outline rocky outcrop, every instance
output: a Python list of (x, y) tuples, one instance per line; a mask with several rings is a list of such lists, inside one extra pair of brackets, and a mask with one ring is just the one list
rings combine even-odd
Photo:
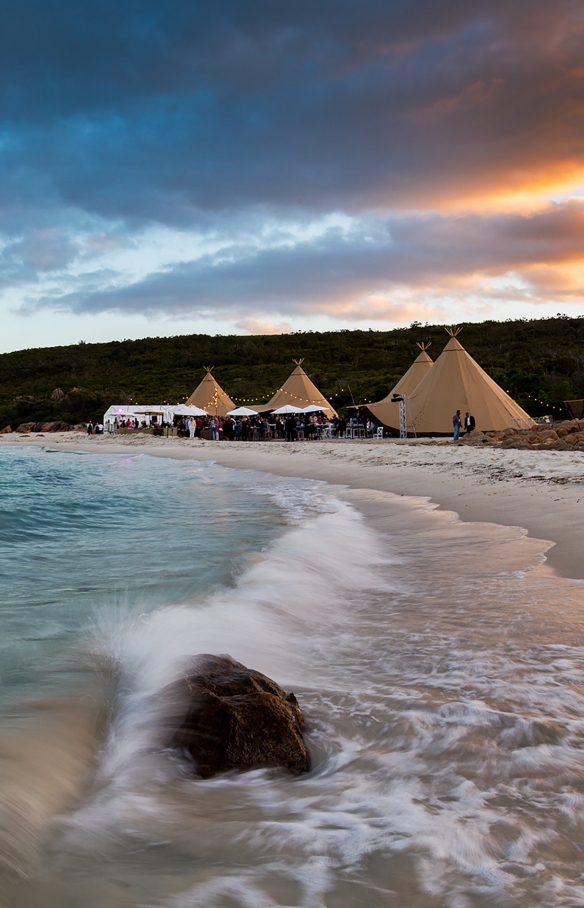
[(584, 451), (584, 420), (569, 420), (552, 427), (548, 425), (534, 426), (527, 429), (519, 429), (509, 428), (496, 432), (485, 432), (475, 431), (461, 437), (458, 443), (462, 445), (498, 447), (505, 449), (525, 450)]
[(37, 424), (33, 431), (48, 432), (58, 432), (69, 431), (70, 427), (68, 424), (62, 421), (51, 421)]
[(50, 400), (57, 401), (62, 399), (66, 396), (63, 390), (59, 388), (55, 388), (57, 389), (54, 389), (50, 396)]
[(69, 431), (71, 427), (66, 423), (62, 421), (45, 421), (36, 423), (30, 422), (19, 425), (15, 431), (19, 433), (23, 433), (36, 432), (34, 433), (58, 432)]
[(205, 779), (228, 770), (244, 771), (264, 767), (280, 767), (297, 774), (310, 770), (310, 760), (303, 738), (304, 719), (294, 694), (285, 692), (273, 681), (261, 673), (249, 669), (227, 656), (202, 655), (197, 658), (191, 672), (167, 689), (164, 696), (182, 707), (180, 723), (171, 738), (170, 744), (187, 752), (193, 760), (196, 774)]
[(6, 425), (0, 432), (0, 434), (11, 434), (13, 430), (12, 429), (10, 425)]

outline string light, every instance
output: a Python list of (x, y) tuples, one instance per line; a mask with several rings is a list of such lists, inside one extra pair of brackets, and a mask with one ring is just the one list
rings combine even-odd
[(564, 412), (566, 408), (564, 407), (559, 407), (555, 405), (552, 405), (547, 402), (535, 397), (534, 397), (526, 392), (522, 392), (524, 396), (528, 397), (529, 399), (537, 402), (545, 406), (549, 409), (556, 410), (560, 412)]

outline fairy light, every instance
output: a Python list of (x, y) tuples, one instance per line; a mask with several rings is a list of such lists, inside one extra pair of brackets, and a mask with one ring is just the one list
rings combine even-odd
[[(537, 402), (542, 405), (547, 407), (549, 409), (556, 410), (560, 412), (564, 412), (566, 408), (564, 407), (553, 405), (548, 402), (535, 397), (526, 392), (522, 392), (524, 397), (525, 396), (531, 400)], [(508, 390), (506, 393), (510, 393)]]

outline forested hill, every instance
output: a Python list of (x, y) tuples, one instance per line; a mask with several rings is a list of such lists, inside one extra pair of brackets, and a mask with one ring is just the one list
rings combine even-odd
[[(196, 388), (207, 365), (214, 365), (214, 375), (236, 403), (265, 401), (277, 390), (293, 368), (292, 359), (303, 357), (305, 371), (336, 407), (382, 398), (410, 365), (418, 352), (417, 341), (431, 342), (430, 354), (435, 360), (449, 339), (443, 327), (413, 323), (410, 327), (386, 331), (301, 332), (274, 336), (219, 336), (195, 335), (25, 350), (0, 355), (0, 427), (21, 422), (60, 419), (72, 424), (101, 416), (111, 403), (181, 402)], [(465, 324), (459, 340), (484, 369), (533, 416), (551, 413), (557, 418), (564, 415), (563, 400), (584, 397), (584, 319), (561, 316), (551, 319)], [(50, 396), (59, 387), (65, 397), (53, 401)]]

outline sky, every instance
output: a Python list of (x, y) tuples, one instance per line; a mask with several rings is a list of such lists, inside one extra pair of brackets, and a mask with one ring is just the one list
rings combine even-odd
[(305, 0), (39, 0), (3, 0), (0, 33), (0, 351), (59, 344), (190, 333), (249, 334), (352, 328), (386, 329), (402, 325), (584, 314), (584, 5), (581, 0)]

